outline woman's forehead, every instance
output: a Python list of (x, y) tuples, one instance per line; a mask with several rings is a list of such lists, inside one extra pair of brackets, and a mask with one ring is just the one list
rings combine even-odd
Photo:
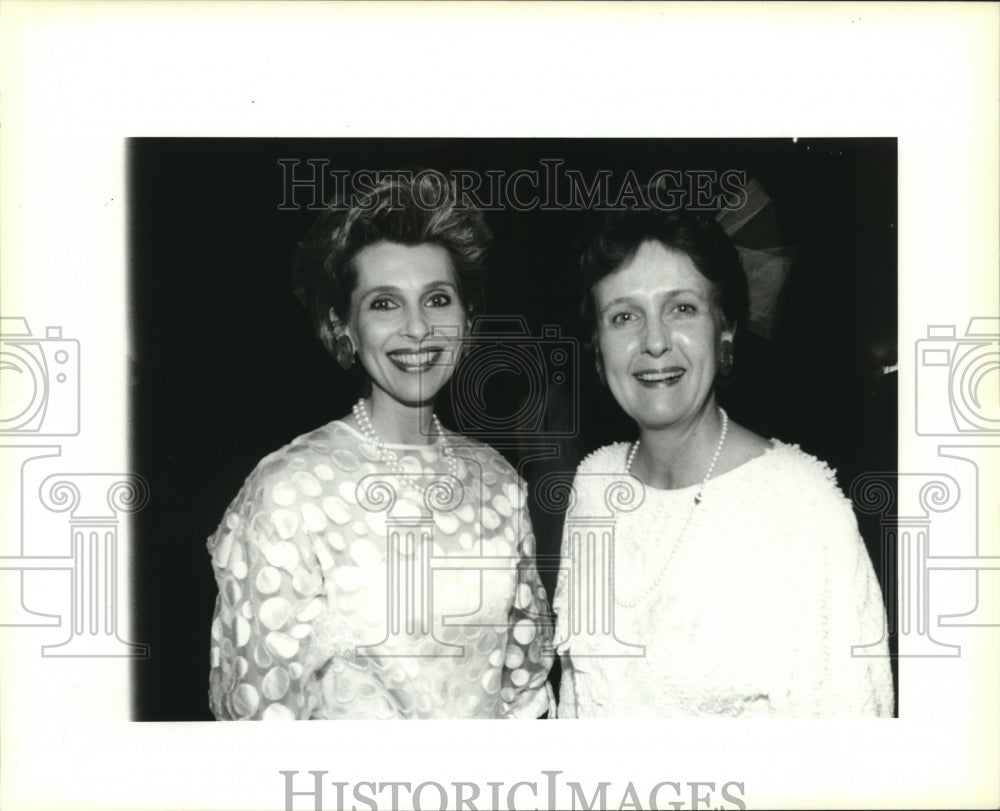
[(641, 244), (633, 256), (613, 272), (601, 279), (595, 287), (595, 297), (598, 305), (620, 298), (661, 296), (684, 291), (690, 291), (707, 298), (711, 296), (713, 285), (697, 268), (691, 258), (685, 253), (665, 246), (658, 242), (649, 241)]
[(444, 284), (455, 286), (456, 279), (450, 256), (444, 247), (431, 243), (410, 245), (388, 242), (380, 242), (363, 248), (355, 257), (354, 264), (357, 272), (356, 291), (362, 293), (367, 290), (384, 287), (405, 290), (421, 290), (429, 285)]

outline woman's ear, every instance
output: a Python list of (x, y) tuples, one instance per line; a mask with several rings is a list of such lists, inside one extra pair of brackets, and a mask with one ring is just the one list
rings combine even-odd
[(723, 377), (730, 375), (732, 371), (734, 362), (733, 343), (736, 330), (735, 327), (729, 328), (723, 320), (719, 344), (719, 355), (718, 359), (719, 371)]
[(328, 316), (334, 336), (334, 355), (339, 366), (345, 370), (349, 369), (354, 363), (356, 348), (348, 326), (338, 318), (333, 308), (329, 308)]
[(328, 309), (328, 320), (331, 326), (334, 335), (338, 337), (346, 332), (346, 328), (337, 315), (333, 307)]

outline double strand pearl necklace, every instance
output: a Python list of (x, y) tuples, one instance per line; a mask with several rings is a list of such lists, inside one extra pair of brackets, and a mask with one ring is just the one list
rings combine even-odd
[[(637, 598), (627, 601), (620, 601), (616, 595), (615, 602), (620, 606), (626, 608), (634, 607), (647, 598), (658, 585), (678, 550), (684, 541), (697, 508), (701, 502), (705, 488), (713, 473), (721, 453), (726, 438), (728, 427), (728, 417), (725, 411), (720, 407), (719, 412), (722, 422), (721, 433), (707, 472), (700, 484), (684, 524), (673, 547), (652, 582)], [(626, 460), (625, 473), (629, 474), (641, 441), (637, 440), (632, 447)], [(610, 575), (614, 580), (614, 571)]]
[[(397, 474), (409, 488), (423, 495), (426, 489), (418, 484), (407, 472), (401, 463), (396, 453), (387, 447), (385, 441), (374, 431), (363, 397), (353, 407), (353, 412), (361, 432), (367, 441), (375, 447), (381, 461), (385, 463), (393, 473)], [(458, 463), (450, 446), (443, 428), (436, 415), (432, 413), (432, 421), (436, 432), (440, 440), (441, 450), (450, 474), (458, 479)]]

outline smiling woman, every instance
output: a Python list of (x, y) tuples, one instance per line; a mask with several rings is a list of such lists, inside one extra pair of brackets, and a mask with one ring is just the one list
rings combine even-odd
[[(573, 514), (567, 517), (555, 607), (558, 616), (557, 643), (562, 659), (559, 717), (794, 716), (892, 716), (893, 696), (882, 595), (851, 508), (826, 464), (777, 439), (767, 440), (730, 420), (716, 402), (716, 384), (732, 371), (735, 341), (746, 321), (748, 289), (738, 255), (720, 225), (709, 217), (687, 212), (624, 211), (608, 214), (582, 256), (584, 313), (590, 316), (598, 373), (621, 408), (638, 426), (639, 439), (598, 449), (580, 464), (574, 483)], [(580, 620), (594, 611), (586, 585), (595, 580), (594, 561), (613, 608), (605, 620), (633, 651), (610, 656)], [(574, 516), (605, 515), (611, 508), (615, 532), (596, 543), (592, 527), (576, 528)], [(610, 496), (623, 492), (634, 494), (626, 503)]]
[(497, 452), (481, 443), (444, 430), (434, 413), (434, 398), (451, 377), (468, 324), (489, 233), (478, 211), (456, 206), (455, 189), (443, 176), (424, 172), (415, 181), (389, 180), (358, 200), (331, 207), (300, 246), (296, 269), (297, 291), (310, 314), (316, 333), (344, 370), (360, 366), (369, 389), (349, 414), (299, 438), (260, 461), (208, 542), (219, 592), (212, 626), (210, 704), (216, 719), (459, 718), (539, 717), (550, 709), (551, 628), (545, 591), (537, 575), (523, 480)]

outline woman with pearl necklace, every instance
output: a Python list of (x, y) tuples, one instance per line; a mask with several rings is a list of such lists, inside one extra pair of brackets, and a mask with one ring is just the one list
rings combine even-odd
[(452, 376), (461, 348), (490, 236), (480, 212), (456, 204), (456, 187), (440, 174), (424, 172), (409, 180), (395, 175), (362, 199), (324, 212), (300, 248), (296, 267), (297, 289), (319, 338), (343, 369), (361, 368), (368, 389), (349, 413), (301, 437), (262, 460), (248, 478), (208, 544), (219, 589), (211, 642), (210, 703), (216, 719), (383, 719), (540, 717), (554, 707), (547, 677), (553, 658), (547, 600), (534, 563), (534, 544), (523, 481), (501, 455), (488, 446), (445, 430), (434, 413), (434, 399)]

